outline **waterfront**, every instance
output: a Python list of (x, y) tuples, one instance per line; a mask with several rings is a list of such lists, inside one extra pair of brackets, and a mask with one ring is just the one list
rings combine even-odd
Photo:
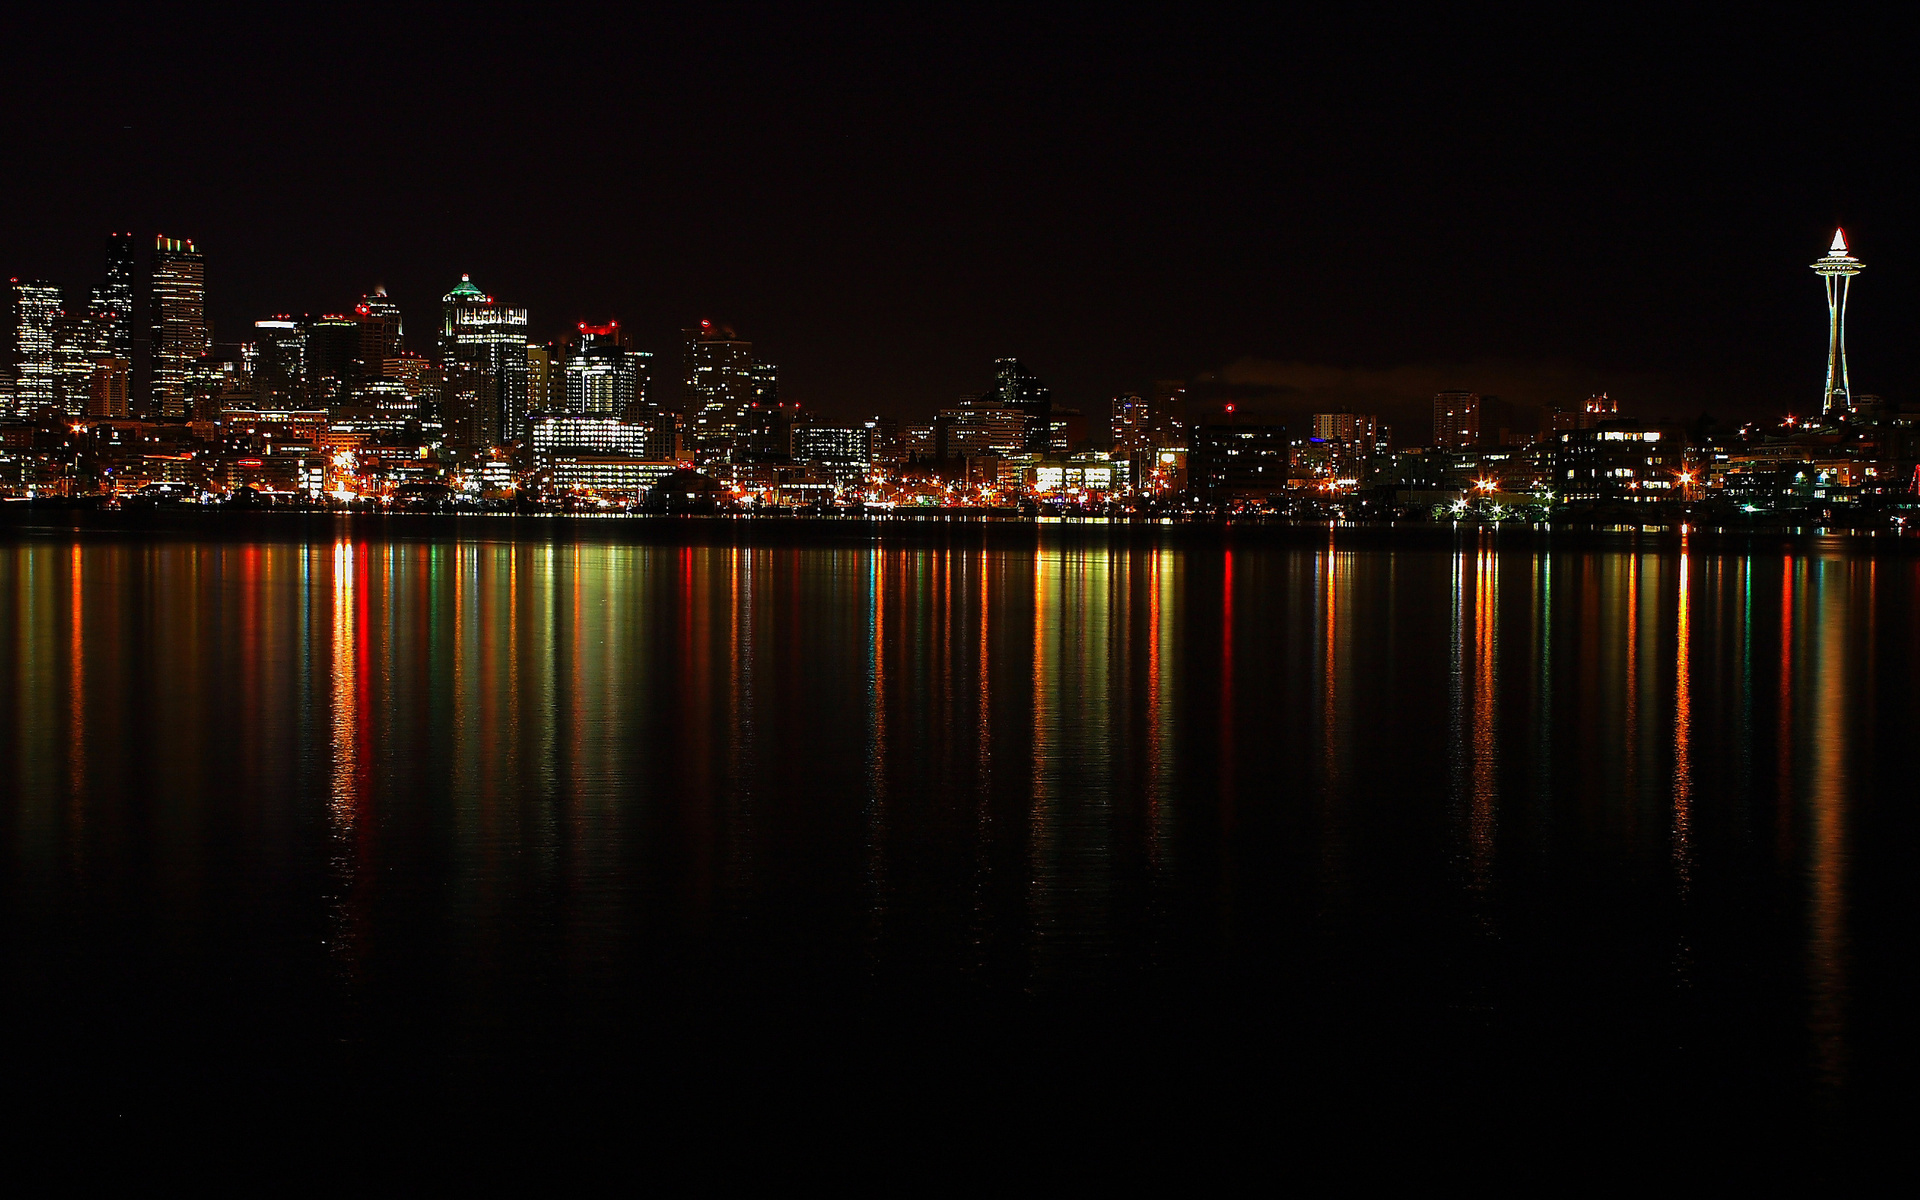
[(1535, 1101), (1845, 1120), (1905, 1068), (1906, 947), (1920, 563), (1827, 550), (1574, 545), (1475, 530), (1411, 543), (1275, 540), (1232, 529), (1014, 527), (905, 536), (724, 534), (684, 541), (376, 534), (323, 520), (284, 532), (207, 537), (15, 528), (0, 546), (5, 1000), (12, 1027), (32, 1030), (15, 1069), (45, 1071), (80, 1109), (248, 1095), (620, 1095), (625, 1103), (797, 1075), (814, 1095), (959, 1080), (954, 1092), (1156, 1107), (1199, 1094), (1251, 1121), (1274, 1109), (1445, 1095), (1523, 1109)]

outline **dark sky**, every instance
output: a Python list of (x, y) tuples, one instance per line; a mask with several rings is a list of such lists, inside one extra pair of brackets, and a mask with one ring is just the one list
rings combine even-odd
[(54, 278), (83, 296), (108, 228), (193, 237), (206, 254), (215, 339), (232, 342), (268, 313), (340, 310), (379, 280), (388, 284), (423, 350), (442, 294), (464, 271), (502, 300), (530, 307), (536, 334), (617, 316), (677, 373), (677, 329), (704, 317), (733, 324), (782, 368), (784, 393), (833, 413), (920, 413), (985, 384), (991, 357), (1020, 355), (1069, 403), (1100, 411), (1112, 393), (1176, 375), (1243, 392), (1343, 390), (1384, 403), (1445, 383), (1543, 403), (1606, 387), (1639, 412), (1742, 415), (1816, 403), (1824, 357), (1824, 310), (1811, 263), (1843, 223), (1865, 263), (1850, 323), (1856, 390), (1919, 401), (1920, 233), (1908, 165), (1915, 153), (1911, 31), (1854, 26), (1843, 36), (1820, 14), (1767, 9), (1689, 25), (1450, 15), (1415, 21), (1381, 12), (1299, 23), (1236, 11), (876, 9), (703, 6), (521, 9), (475, 18), (476, 5), (417, 15), (389, 8), (258, 6), (193, 14), (91, 16), (15, 24), (5, 43), (0, 273)]

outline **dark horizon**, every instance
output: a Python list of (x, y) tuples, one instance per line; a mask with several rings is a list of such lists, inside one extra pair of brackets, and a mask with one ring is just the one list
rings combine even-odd
[(22, 30), (7, 64), (16, 178), (51, 183), (8, 190), (3, 274), (57, 281), (72, 302), (98, 280), (107, 229), (193, 238), (206, 255), (212, 333), (229, 344), (270, 313), (339, 311), (382, 282), (404, 310), (411, 345), (425, 350), (443, 293), (462, 275), (532, 315), (534, 337), (618, 318), (653, 353), (669, 399), (678, 391), (678, 329), (704, 318), (732, 325), (782, 368), (782, 394), (831, 415), (921, 416), (987, 384), (990, 359), (1018, 355), (1050, 383), (1058, 401), (1100, 419), (1110, 396), (1178, 376), (1213, 394), (1309, 407), (1344, 398), (1390, 411), (1434, 387), (1474, 388), (1524, 404), (1567, 403), (1606, 389), (1637, 415), (1743, 419), (1818, 403), (1825, 314), (1811, 263), (1840, 225), (1867, 266), (1848, 318), (1856, 391), (1915, 400), (1913, 238), (1888, 211), (1904, 196), (1907, 101), (1893, 95), (1892, 39), (1852, 38), (1849, 75), (1836, 85), (1803, 69), (1826, 43), (1783, 13), (1727, 29), (1367, 19), (1263, 27), (1178, 15), (1088, 23), (1071, 13), (1008, 22), (951, 13), (824, 15), (740, 8), (571, 19), (564, 27), (350, 15), (329, 31), (276, 15), (158, 26), (46, 20)]

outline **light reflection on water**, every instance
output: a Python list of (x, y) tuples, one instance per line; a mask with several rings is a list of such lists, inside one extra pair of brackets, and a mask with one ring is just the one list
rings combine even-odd
[[(1778, 1078), (1838, 1096), (1856, 1060), (1851, 813), (1897, 767), (1872, 731), (1908, 722), (1912, 627), (1881, 628), (1879, 613), (1912, 610), (1913, 564), (1801, 553), (1505, 550), (1471, 537), (1451, 551), (1237, 544), (1042, 531), (1038, 543), (680, 546), (457, 540), (218, 543), (35, 539), (0, 546), (8, 966), (15, 996), (129, 969), (147, 980), (221, 972), (345, 1042), (417, 1035), (457, 1056), (519, 1022), (591, 1029), (641, 996), (739, 993), (1041, 997), (1131, 986), (1386, 993), (1500, 1022), (1591, 987), (1657, 1026), (1735, 1027)], [(1791, 1010), (1799, 1043), (1763, 1036)], [(147, 1001), (189, 1003), (177, 978)]]

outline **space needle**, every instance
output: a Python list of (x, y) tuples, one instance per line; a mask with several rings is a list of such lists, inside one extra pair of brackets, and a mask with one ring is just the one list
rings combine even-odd
[(1830, 318), (1830, 341), (1823, 414), (1830, 419), (1850, 411), (1851, 403), (1844, 330), (1846, 303), (1851, 278), (1863, 269), (1864, 263), (1849, 254), (1843, 230), (1837, 229), (1829, 254), (1810, 266), (1824, 279)]

